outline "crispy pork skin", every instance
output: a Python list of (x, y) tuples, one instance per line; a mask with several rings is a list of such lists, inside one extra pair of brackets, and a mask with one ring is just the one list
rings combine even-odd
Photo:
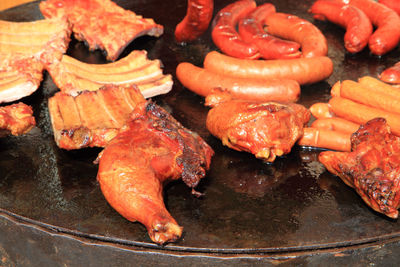
[(142, 95), (135, 86), (127, 87), (121, 87), (114, 85), (107, 85), (94, 92), (86, 91), (75, 97), (61, 92), (59, 92), (49, 99), (48, 105), (55, 141), (59, 147), (67, 150), (78, 149), (86, 147), (104, 147), (109, 141), (115, 137), (128, 118), (130, 114), (137, 104), (145, 101)]
[(113, 84), (126, 87), (135, 84), (139, 89), (145, 98), (147, 98), (162, 94), (168, 93), (172, 88), (173, 83), (171, 75), (164, 75), (161, 66), (160, 60), (149, 60), (147, 57), (147, 52), (143, 50), (134, 50), (127, 56), (114, 62), (105, 64), (90, 64), (82, 62), (67, 55), (63, 56), (60, 64), (56, 65), (49, 69), (50, 75), (55, 83), (61, 91), (74, 96), (78, 95), (81, 91), (94, 91), (107, 84)]
[[(293, 103), (285, 104), (273, 102), (262, 103), (231, 99), (225, 99), (221, 102), (219, 102), (208, 112), (206, 123), (207, 129), (215, 136), (222, 140), (223, 144), (235, 150), (249, 152), (253, 154), (258, 158), (271, 162), (275, 160), (276, 156), (281, 156), (290, 152), (292, 147), (295, 143), (303, 134), (303, 127), (308, 121), (310, 117), (310, 113), (304, 106)], [(206, 98), (208, 103), (215, 101), (216, 97), (211, 95)], [(226, 96), (222, 94), (221, 99)]]
[(198, 135), (185, 128), (163, 109), (152, 102), (138, 104), (127, 123), (120, 132), (105, 148), (99, 157), (99, 169), (97, 177), (103, 193), (110, 205), (125, 218), (131, 221), (138, 221), (146, 226), (149, 236), (155, 243), (162, 244), (175, 241), (181, 237), (182, 229), (166, 209), (162, 195), (163, 185), (170, 180), (182, 179), (189, 187), (194, 188), (205, 175), (206, 171), (209, 167), (213, 151)]
[(338, 176), (349, 186), (353, 187), (366, 203), (375, 211), (382, 213), (391, 218), (397, 218), (400, 205), (400, 138), (392, 134), (384, 118), (376, 118), (361, 126), (358, 131), (351, 136), (351, 143), (352, 147), (351, 152), (343, 152), (325, 151), (320, 153), (319, 158), (320, 162), (332, 173)]
[(52, 18), (56, 17), (61, 18), (65, 16), (72, 25), (72, 29), (76, 38), (87, 43), (91, 50), (100, 49), (106, 51), (108, 59), (113, 61), (117, 59), (120, 54), (127, 45), (136, 38), (143, 35), (160, 36), (163, 32), (163, 26), (156, 24), (153, 19), (145, 18), (131, 11), (123, 9), (113, 2), (109, 0), (49, 0), (40, 2), (40, 9), (43, 15), (47, 18)]
[(0, 107), (0, 137), (3, 137), (7, 135), (11, 134), (16, 136), (24, 134), (30, 131), (36, 124), (35, 119), (33, 116), (33, 111), (31, 107), (23, 103), (18, 103), (11, 105)]

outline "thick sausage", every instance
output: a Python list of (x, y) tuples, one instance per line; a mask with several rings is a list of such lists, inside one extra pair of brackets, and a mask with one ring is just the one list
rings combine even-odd
[(353, 5), (362, 10), (368, 17), (371, 21), (377, 28), (371, 36), (369, 40), (369, 47), (372, 53), (376, 55), (382, 55), (392, 50), (396, 47), (400, 40), (400, 18), (395, 11), (382, 4), (376, 2), (372, 0), (338, 0), (344, 3)]
[(379, 76), (380, 80), (381, 80), (387, 83), (396, 84), (400, 84), (400, 62), (399, 62), (395, 64), (395, 65), (388, 68), (383, 71)]
[(293, 15), (282, 13), (275, 13), (265, 18), (266, 31), (271, 34), (281, 38), (294, 41), (300, 43), (302, 51), (303, 57), (310, 57), (323, 56), (327, 55), (328, 49), (327, 41), (325, 37), (317, 27), (310, 22)]
[(392, 9), (400, 16), (400, 0), (378, 0), (378, 2)]
[(175, 33), (175, 37), (176, 41), (181, 42), (185, 42), (192, 41), (198, 38), (202, 33), (206, 31), (209, 25), (212, 18), (214, 5), (214, 0), (188, 0), (187, 13), (183, 20), (176, 26)]
[(250, 60), (233, 58), (214, 51), (207, 53), (204, 62), (204, 68), (214, 72), (223, 73), (235, 77), (246, 77), (258, 79), (263, 78), (287, 79), (296, 80), (300, 85), (309, 84), (320, 81), (330, 76), (333, 71), (333, 64), (329, 57), (300, 58), (292, 59), (268, 60)]
[(296, 81), (283, 79), (263, 79), (241, 78), (235, 78), (220, 74), (198, 67), (197, 67), (190, 63), (183, 62), (178, 65), (176, 72), (178, 80), (188, 89), (202, 96), (207, 96), (216, 88), (221, 88), (227, 90), (235, 98), (239, 99), (261, 101), (265, 102), (269, 101), (290, 102), (294, 102), (298, 100), (300, 93), (300, 86)]
[(373, 30), (373, 28), (370, 20), (363, 11), (356, 7), (351, 5), (346, 5), (342, 3), (322, 0), (317, 0), (310, 9), (310, 12), (314, 14), (314, 19), (324, 20), (328, 20), (345, 28), (346, 32), (344, 36), (344, 44), (346, 49), (351, 53), (357, 53), (366, 47)]
[(226, 7), (218, 12), (215, 19), (215, 25), (212, 31), (212, 39), (215, 45), (224, 53), (231, 56), (241, 58), (254, 59), (259, 58), (258, 48), (253, 44), (245, 42), (236, 30), (237, 23), (257, 6), (253, 0), (240, 0), (226, 6)]
[(292, 58), (300, 57), (301, 54), (299, 50), (300, 46), (298, 43), (290, 41), (283, 40), (267, 33), (263, 28), (265, 17), (276, 12), (275, 6), (270, 3), (266, 3), (259, 6), (246, 17), (239, 21), (238, 30), (240, 35), (245, 42), (252, 43), (257, 47), (262, 58), (267, 59)]

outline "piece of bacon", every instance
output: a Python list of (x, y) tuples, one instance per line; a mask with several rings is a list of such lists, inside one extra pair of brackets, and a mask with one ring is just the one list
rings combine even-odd
[(33, 111), (31, 107), (23, 103), (19, 103), (1, 107), (0, 108), (0, 138), (10, 134), (17, 136), (24, 134), (30, 131), (36, 124), (35, 119), (33, 116)]
[(168, 93), (172, 88), (173, 83), (171, 75), (164, 75), (161, 66), (162, 64), (160, 60), (149, 60), (147, 57), (147, 52), (143, 50), (134, 50), (127, 56), (117, 61), (106, 64), (88, 64), (75, 59), (67, 55), (63, 56), (60, 64), (53, 67), (49, 71), (55, 83), (61, 91), (74, 96), (78, 95), (81, 91), (94, 91), (107, 84), (114, 84), (122, 86), (130, 86), (135, 83), (145, 98), (152, 97), (156, 95)]
[(124, 87), (113, 85), (106, 85), (96, 91), (85, 91), (75, 97), (61, 92), (59, 92), (49, 99), (48, 105), (54, 136), (56, 142), (59, 147), (67, 150), (78, 149), (86, 147), (103, 147), (118, 134), (120, 128), (124, 125), (130, 114), (137, 104), (146, 101), (138, 90), (136, 86)]
[(128, 44), (141, 35), (160, 36), (163, 32), (163, 26), (155, 23), (153, 19), (145, 18), (121, 7), (109, 0), (48, 0), (40, 2), (40, 9), (43, 15), (47, 18), (61, 17), (66, 16), (72, 25), (72, 29), (76, 38), (87, 43), (90, 50), (100, 49), (105, 50), (107, 54), (107, 59), (114, 61)]

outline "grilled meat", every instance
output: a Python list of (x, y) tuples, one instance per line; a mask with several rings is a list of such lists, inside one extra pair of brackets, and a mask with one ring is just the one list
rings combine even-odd
[[(223, 144), (235, 150), (249, 152), (253, 154), (257, 157), (266, 161), (273, 162), (277, 156), (281, 156), (290, 152), (292, 147), (295, 143), (303, 134), (303, 127), (308, 121), (310, 117), (310, 113), (304, 106), (293, 103), (285, 104), (273, 102), (263, 103), (252, 102), (232, 99), (223, 99), (227, 96), (222, 95), (223, 101), (215, 105), (208, 113), (206, 124), (208, 130), (215, 136), (222, 140)], [(209, 103), (218, 99), (213, 95), (209, 95), (206, 101)]]
[(147, 52), (143, 50), (142, 51), (134, 50), (127, 56), (117, 61), (106, 64), (88, 64), (75, 59), (67, 55), (63, 56), (60, 64), (53, 66), (49, 71), (54, 82), (59, 87), (61, 91), (74, 96), (83, 91), (94, 91), (107, 84), (114, 84), (122, 86), (129, 86), (136, 84), (145, 98), (169, 92), (172, 88), (173, 83), (171, 75), (164, 75), (161, 68), (161, 62), (158, 60), (149, 60), (147, 57)]
[(31, 94), (37, 90), (42, 80), (43, 64), (32, 56), (29, 57), (24, 55), (6, 54), (0, 54), (0, 103), (10, 102), (15, 101)]
[(145, 225), (152, 240), (159, 244), (176, 241), (182, 235), (182, 229), (166, 209), (163, 201), (162, 188), (167, 181), (176, 180), (182, 177), (183, 181), (191, 188), (196, 187), (200, 179), (204, 177), (206, 171), (209, 167), (213, 151), (198, 135), (186, 129), (164, 110), (153, 103), (139, 103), (132, 114), (130, 119), (117, 136), (108, 144), (99, 157), (99, 169), (97, 177), (104, 195), (107, 200), (114, 209), (127, 219), (131, 221), (138, 221)]
[(70, 40), (71, 29), (70, 26), (66, 20), (62, 18), (57, 19), (42, 20), (27, 22), (12, 22), (0, 20), (0, 54), (7, 54), (18, 55), (18, 57), (34, 57), (42, 62), (46, 66), (48, 66), (58, 62), (66, 51)]
[(19, 103), (1, 107), (0, 108), (0, 138), (5, 136), (11, 134), (16, 136), (24, 134), (30, 131), (36, 124), (35, 119), (33, 116), (33, 111), (31, 107), (23, 103)]
[(53, 65), (57, 65), (68, 46), (71, 31), (68, 22), (64, 19), (51, 19), (29, 22), (12, 22), (0, 20), (0, 103), (5, 102), (11, 102), (31, 94), (37, 90), (42, 80), (42, 73), (44, 68), (49, 68)]
[(386, 124), (386, 120), (382, 118), (376, 118), (361, 126), (358, 131), (351, 136), (351, 143), (352, 147), (351, 152), (341, 152), (325, 151), (319, 154), (319, 161), (332, 173), (338, 176), (349, 186), (353, 187), (366, 203), (374, 210), (392, 218), (397, 218), (400, 205), (400, 137), (393, 135), (390, 131), (390, 127)]
[(52, 124), (53, 131), (56, 143), (61, 148), (69, 150), (87, 147), (104, 147), (111, 139), (115, 137), (128, 118), (130, 114), (137, 104), (145, 101), (141, 94), (135, 86), (127, 87), (121, 87), (114, 85), (106, 85), (95, 92), (86, 91), (75, 97), (69, 95), (61, 92), (56, 93), (49, 101), (48, 106)]
[(87, 43), (91, 50), (101, 49), (106, 51), (108, 60), (116, 60), (125, 47), (133, 40), (138, 37), (143, 35), (160, 36), (163, 32), (163, 27), (155, 23), (153, 19), (144, 18), (131, 11), (123, 9), (113, 2), (109, 0), (48, 0), (40, 2), (40, 9), (43, 15), (47, 18), (61, 18), (65, 16), (72, 25), (72, 29), (76, 38)]

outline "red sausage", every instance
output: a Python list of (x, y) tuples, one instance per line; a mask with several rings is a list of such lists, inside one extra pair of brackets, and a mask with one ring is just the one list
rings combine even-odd
[(265, 17), (276, 12), (275, 6), (270, 3), (266, 3), (258, 7), (247, 16), (239, 21), (238, 30), (240, 35), (245, 42), (252, 43), (257, 47), (262, 58), (267, 59), (292, 58), (300, 57), (301, 53), (299, 51), (300, 45), (295, 42), (283, 40), (271, 35), (264, 31), (263, 27)]
[(289, 102), (293, 102), (297, 101), (300, 95), (300, 86), (296, 81), (283, 79), (263, 79), (241, 78), (236, 78), (217, 73), (198, 67), (197, 67), (190, 63), (183, 62), (178, 65), (176, 72), (178, 80), (187, 88), (197, 94), (204, 96), (208, 95), (216, 88), (221, 88), (228, 91), (233, 97), (238, 99), (267, 102), (270, 101)]
[(254, 44), (248, 43), (243, 40), (235, 29), (238, 21), (244, 17), (256, 7), (256, 3), (252, 0), (240, 0), (228, 5), (218, 12), (215, 19), (216, 23), (212, 31), (212, 39), (216, 46), (224, 53), (233, 57), (253, 59), (259, 58), (258, 48)]
[(383, 81), (384, 82), (394, 84), (400, 84), (400, 61), (393, 66), (386, 69), (379, 75), (379, 79)]
[(214, 5), (214, 0), (188, 0), (188, 4), (186, 16), (184, 18), (176, 27), (175, 32), (175, 39), (179, 42), (185, 42), (192, 41), (198, 38), (202, 33), (206, 31), (212, 18)]
[(382, 55), (392, 50), (396, 47), (400, 40), (400, 18), (396, 12), (382, 4), (376, 2), (372, 0), (338, 0), (344, 3), (353, 5), (362, 10), (368, 17), (371, 21), (373, 25), (377, 27), (375, 31), (371, 36), (369, 40), (369, 47), (372, 53), (376, 55)]
[(392, 9), (400, 16), (400, 0), (378, 0), (378, 2)]
[(352, 5), (346, 5), (342, 3), (323, 0), (317, 0), (310, 9), (310, 12), (314, 14), (314, 19), (324, 20), (326, 19), (347, 29), (344, 38), (344, 44), (346, 49), (351, 53), (356, 53), (362, 50), (368, 43), (368, 41), (373, 31), (373, 28), (370, 20), (363, 11)]
[(317, 27), (310, 22), (293, 15), (282, 13), (275, 13), (265, 18), (266, 31), (271, 34), (281, 38), (294, 41), (300, 43), (302, 51), (303, 57), (310, 57), (323, 56), (327, 55), (328, 50), (327, 41), (325, 37)]
[(242, 78), (246, 77), (256, 79), (275, 79), (286, 79), (295, 80), (300, 84), (309, 84), (320, 81), (330, 76), (333, 71), (333, 64), (329, 57), (324, 57), (303, 58), (291, 59), (269, 60), (250, 60), (233, 58), (214, 51), (207, 53), (204, 62), (204, 68), (213, 72)]

